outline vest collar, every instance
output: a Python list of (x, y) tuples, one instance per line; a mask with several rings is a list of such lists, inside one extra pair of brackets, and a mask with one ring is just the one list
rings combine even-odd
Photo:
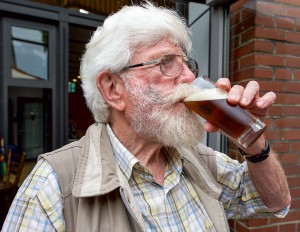
[[(91, 125), (88, 129), (85, 136), (81, 139), (82, 149), (79, 160), (74, 182), (72, 193), (75, 197), (88, 197), (106, 194), (121, 186), (117, 172), (117, 164), (113, 155), (113, 152), (108, 133), (106, 124), (100, 123)], [(199, 145), (199, 151), (195, 153), (193, 150), (182, 148), (178, 148), (178, 152), (184, 157), (184, 168), (188, 173), (193, 182), (193, 177), (197, 176), (203, 181), (200, 181), (202, 184), (201, 189), (209, 195), (216, 198), (220, 195), (221, 189), (220, 185), (216, 181), (214, 177), (210, 173), (205, 163), (200, 159), (196, 159), (197, 155), (199, 156), (199, 152), (203, 149), (204, 145)], [(201, 185), (198, 181), (196, 181), (197, 185)]]
[(102, 195), (112, 191), (120, 186), (120, 184), (117, 175), (117, 168), (109, 138), (107, 131), (106, 124), (99, 123), (91, 125), (88, 129), (85, 136), (81, 139), (82, 147), (82, 152), (80, 156), (75, 178), (72, 192), (75, 197), (89, 197), (93, 196)]

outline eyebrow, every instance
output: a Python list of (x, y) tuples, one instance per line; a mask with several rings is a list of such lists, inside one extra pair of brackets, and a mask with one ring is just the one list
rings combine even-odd
[(150, 60), (155, 59), (159, 59), (165, 55), (167, 54), (171, 54), (167, 52), (160, 52), (162, 53), (158, 53), (151, 55), (148, 59)]
[(182, 56), (186, 55), (184, 53), (180, 54), (177, 54), (173, 52), (167, 51), (162, 51), (164, 52), (157, 53), (150, 56), (149, 55), (149, 60), (150, 60), (154, 59), (153, 60), (162, 58), (164, 55), (172, 55), (170, 54), (175, 55), (184, 55)]

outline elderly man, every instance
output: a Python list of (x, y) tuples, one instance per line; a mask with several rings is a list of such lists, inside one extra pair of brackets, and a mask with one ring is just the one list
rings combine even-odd
[[(19, 190), (8, 214), (2, 231), (179, 231), (228, 231), (227, 218), (239, 218), (265, 216), (283, 217), (287, 214), (290, 201), (289, 191), (284, 173), (272, 149), (264, 155), (263, 159), (256, 157), (256, 163), (252, 163), (248, 160), (241, 164), (225, 155), (205, 146), (200, 143), (204, 130), (211, 132), (219, 129), (207, 122), (202, 127), (195, 114), (184, 105), (183, 99), (195, 91), (190, 84), (195, 78), (197, 64), (189, 55), (192, 48), (188, 29), (182, 19), (173, 11), (147, 3), (142, 6), (125, 7), (105, 20), (104, 25), (98, 28), (87, 45), (81, 64), (82, 85), (87, 104), (94, 116), (96, 123), (90, 126), (83, 138), (60, 149), (40, 156), (38, 163)], [(220, 78), (216, 84), (229, 92), (228, 102), (241, 105), (263, 120), (275, 99), (275, 94), (271, 92), (259, 97), (259, 83), (251, 81), (245, 88), (238, 85), (231, 87), (227, 78)], [(241, 148), (248, 156), (260, 154), (265, 148), (266, 140), (262, 135), (249, 149)]]

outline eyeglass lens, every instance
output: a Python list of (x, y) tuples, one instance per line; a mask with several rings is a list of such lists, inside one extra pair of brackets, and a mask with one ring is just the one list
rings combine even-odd
[(183, 66), (183, 62), (185, 62), (189, 69), (196, 75), (197, 70), (197, 66), (196, 61), (188, 57), (186, 61), (185, 58), (179, 55), (175, 55), (171, 54), (173, 55), (166, 55), (162, 57), (160, 66), (161, 70), (161, 72), (165, 75), (174, 77), (179, 76), (182, 70)]
[(182, 57), (177, 55), (166, 55), (162, 57), (161, 64), (161, 69), (162, 73), (168, 76), (178, 76), (180, 73), (182, 69), (182, 65), (183, 61)]

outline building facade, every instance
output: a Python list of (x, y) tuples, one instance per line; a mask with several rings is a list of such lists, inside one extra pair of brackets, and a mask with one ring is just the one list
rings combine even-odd
[[(292, 201), (289, 214), (283, 219), (266, 218), (260, 219), (249, 219), (236, 221), (232, 221), (232, 227), (234, 231), (272, 231), (276, 232), (291, 231), (300, 231), (300, 163), (299, 159), (300, 151), (300, 99), (300, 1), (296, 0), (240, 0), (231, 6), (230, 11), (230, 68), (229, 77), (233, 82), (244, 84), (250, 80), (257, 80), (260, 84), (262, 94), (269, 91), (275, 92), (277, 96), (276, 102), (270, 110), (267, 121), (268, 127), (266, 134), (267, 139), (271, 142), (272, 146), (277, 152), (280, 160), (285, 170), (292, 197)], [(229, 153), (234, 157), (239, 158), (234, 146), (228, 145)]]
[[(106, 16), (122, 5), (129, 4), (125, 1), (108, 1), (88, 6), (83, 3), (94, 1), (80, 1), (38, 0), (34, 1), (0, 0), (0, 136), (5, 139), (5, 147), (14, 149), (18, 152), (26, 152), (28, 160), (35, 160), (39, 154), (55, 149), (82, 136), (89, 125), (93, 123), (93, 119), (85, 104), (80, 86), (79, 65), (84, 46), (97, 26), (102, 24)], [(291, 211), (285, 219), (264, 218), (260, 219), (230, 220), (232, 231), (242, 232), (251, 231), (300, 231), (300, 132), (300, 4), (298, 0), (243, 0), (235, 1), (217, 0), (181, 1), (158, 1), (175, 8), (185, 17), (192, 32), (193, 48), (193, 56), (200, 65), (201, 74), (209, 75), (214, 80), (223, 76), (229, 77), (233, 83), (244, 84), (252, 79), (260, 82), (262, 94), (268, 91), (274, 91), (277, 95), (277, 99), (270, 111), (266, 136), (278, 153), (287, 175), (292, 195)], [(240, 159), (236, 149), (225, 137), (219, 134), (207, 134), (203, 142), (216, 149), (227, 153), (231, 156)]]

